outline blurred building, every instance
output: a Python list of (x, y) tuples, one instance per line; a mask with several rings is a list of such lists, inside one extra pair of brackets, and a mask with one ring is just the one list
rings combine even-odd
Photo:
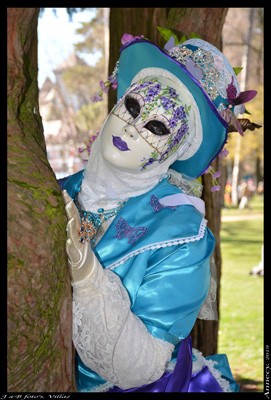
[(76, 127), (74, 123), (73, 117), (76, 112), (82, 105), (82, 100), (73, 94), (69, 93), (63, 81), (63, 74), (66, 69), (84, 62), (78, 57), (72, 54), (67, 60), (56, 68), (54, 72), (56, 77), (56, 83), (53, 83), (48, 77), (45, 81), (39, 93), (39, 103), (40, 113), (42, 120), (47, 151), (47, 156), (51, 166), (55, 173), (57, 179), (78, 171), (84, 167), (83, 162), (79, 154), (78, 147), (82, 145), (78, 139), (79, 135)]

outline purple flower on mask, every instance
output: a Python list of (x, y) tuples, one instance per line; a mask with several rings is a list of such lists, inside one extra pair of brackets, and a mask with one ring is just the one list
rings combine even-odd
[(161, 84), (160, 83), (156, 83), (154, 86), (154, 91), (155, 89), (157, 94), (159, 92), (161, 88)]
[(150, 96), (155, 96), (158, 92), (157, 88), (154, 87), (149, 89), (147, 94)]
[(185, 124), (183, 124), (177, 132), (170, 144), (169, 144), (167, 148), (161, 155), (160, 159), (158, 160), (160, 163), (164, 161), (168, 156), (168, 155), (172, 154), (172, 150), (176, 150), (177, 147), (174, 146), (178, 146), (181, 140), (188, 130), (188, 126), (185, 122)]
[(139, 88), (143, 88), (148, 86), (154, 83), (155, 82), (144, 82), (142, 83), (138, 86), (136, 86), (135, 90)]
[(181, 138), (188, 132), (188, 125), (189, 124), (186, 123), (182, 124), (182, 125), (178, 131), (175, 137), (177, 140), (178, 138), (178, 142), (180, 142)]
[(174, 105), (170, 98), (166, 97), (167, 96), (162, 96), (161, 99), (161, 103), (166, 111), (167, 110), (170, 108), (174, 107)]
[(184, 109), (184, 107), (182, 106), (179, 107), (174, 110), (174, 118), (178, 120), (181, 120), (185, 118), (186, 116)]
[(156, 86), (152, 87), (149, 89), (148, 90), (146, 97), (146, 102), (152, 101), (155, 96), (159, 93), (160, 89), (160, 85), (154, 85)]
[(176, 90), (175, 89), (170, 87), (169, 90), (169, 94), (171, 98), (176, 98), (177, 96)]
[(169, 122), (169, 126), (171, 129), (175, 127), (176, 127), (177, 123), (176, 119), (174, 117), (172, 118), (171, 118)]
[(143, 170), (149, 165), (153, 164), (156, 160), (153, 158), (149, 158), (149, 160), (145, 163), (144, 164), (141, 169)]
[(145, 101), (148, 102), (152, 102), (154, 99), (155, 95), (152, 93), (148, 93), (145, 98)]

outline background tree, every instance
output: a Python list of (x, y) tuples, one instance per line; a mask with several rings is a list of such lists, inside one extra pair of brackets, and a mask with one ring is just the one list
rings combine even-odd
[[(253, 120), (263, 126), (263, 69), (261, 68), (263, 56), (263, 39), (262, 35), (263, 27), (263, 8), (242, 8), (237, 14), (234, 9), (231, 8), (227, 16), (227, 22), (223, 29), (223, 33), (226, 39), (224, 41), (224, 50), (231, 63), (243, 68), (238, 76), (241, 90), (256, 89), (258, 93), (254, 100), (247, 104), (246, 108), (252, 115)], [(226, 177), (231, 183), (231, 191), (232, 189), (231, 202), (231, 206), (238, 206), (239, 199), (238, 186), (241, 178), (245, 175), (253, 175), (256, 183), (263, 180), (263, 128), (252, 131), (245, 131), (245, 141), (238, 135), (230, 135), (227, 147), (230, 152), (229, 157), (224, 162), (226, 169)]]
[[(108, 18), (109, 8), (88, 8), (89, 21), (81, 22), (80, 27), (76, 29), (76, 34), (80, 35), (80, 40), (73, 44), (72, 53), (54, 69), (54, 80), (46, 79), (41, 88), (39, 97), (40, 111), (44, 124), (44, 131), (49, 161), (54, 169), (57, 177), (62, 177), (83, 168), (82, 156), (79, 150), (88, 145), (89, 139), (99, 131), (107, 115), (107, 95), (104, 96), (104, 102), (93, 103), (92, 97), (100, 87), (98, 82), (106, 80), (108, 64)], [(55, 11), (55, 19), (59, 18), (58, 9), (47, 9), (48, 12)], [(89, 62), (90, 56), (94, 56), (91, 66)], [(40, 12), (41, 21), (44, 15)]]
[(8, 32), (8, 73), (7, 77), (8, 99), (8, 295), (7, 381), (8, 392), (67, 392), (72, 390), (73, 360), (71, 333), (71, 288), (67, 265), (65, 248), (66, 232), (66, 221), (64, 205), (60, 189), (47, 159), (41, 119), (39, 113), (37, 75), (37, 24), (39, 8), (8, 8), (7, 12)]
[(99, 89), (99, 82), (107, 80), (108, 58), (108, 20), (109, 8), (93, 8), (94, 16), (89, 22), (82, 22), (80, 27), (76, 32), (82, 36), (82, 40), (76, 43), (74, 47), (75, 54), (80, 57), (87, 54), (99, 55), (94, 67), (86, 64), (82, 66), (76, 65), (66, 70), (63, 75), (63, 82), (70, 93), (81, 99), (80, 109), (76, 110), (74, 121), (80, 132), (80, 141), (77, 137), (78, 142), (83, 142), (87, 133), (89, 137), (97, 132), (106, 117), (106, 109), (105, 104), (107, 104), (106, 97), (105, 98), (106, 103), (93, 103), (91, 100), (95, 90)]
[[(177, 32), (180, 38), (184, 33), (188, 38), (193, 32), (221, 49), (222, 41), (222, 29), (229, 8), (112, 8), (110, 12), (110, 49), (109, 74), (113, 71), (114, 66), (119, 56), (119, 50), (121, 41), (121, 37), (125, 32), (135, 35), (143, 35), (152, 41), (159, 45), (164, 45), (165, 41), (161, 37), (156, 27), (157, 25), (172, 29)], [(211, 192), (212, 183), (211, 178), (208, 174), (202, 176), (202, 182), (204, 186), (203, 194), (203, 198), (206, 204), (206, 216), (210, 228), (214, 234), (217, 242), (214, 255), (217, 268), (217, 276), (218, 288), (217, 292), (218, 308), (219, 313), (220, 286), (221, 266), (220, 235), (221, 221), (221, 202), (219, 192)], [(193, 346), (199, 349), (205, 355), (217, 353), (218, 335), (218, 321), (207, 321), (198, 319), (192, 332)], [(112, 91), (109, 95), (108, 109), (111, 109), (116, 100), (116, 93)], [(213, 161), (212, 165), (216, 171), (221, 169), (221, 159), (217, 158)]]

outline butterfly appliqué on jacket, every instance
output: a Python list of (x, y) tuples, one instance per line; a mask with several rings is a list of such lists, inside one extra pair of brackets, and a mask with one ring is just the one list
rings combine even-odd
[(143, 227), (131, 227), (127, 222), (127, 221), (122, 218), (120, 218), (117, 223), (116, 226), (117, 233), (115, 237), (120, 240), (126, 237), (128, 238), (128, 243), (133, 244), (143, 236), (144, 236), (147, 231), (147, 228)]
[(151, 198), (151, 199), (150, 203), (153, 208), (154, 212), (156, 213), (160, 211), (161, 209), (166, 208), (175, 209), (178, 207), (176, 206), (165, 206), (161, 204), (156, 196), (152, 195)]

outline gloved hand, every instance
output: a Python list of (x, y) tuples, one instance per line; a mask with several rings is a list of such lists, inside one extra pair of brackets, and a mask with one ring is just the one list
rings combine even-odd
[(66, 250), (68, 257), (68, 263), (69, 265), (72, 283), (76, 283), (82, 280), (88, 276), (93, 272), (95, 264), (96, 258), (93, 252), (89, 243), (87, 242), (84, 243), (80, 242), (78, 232), (80, 231), (81, 225), (80, 216), (76, 206), (66, 190), (63, 190), (62, 193), (64, 199), (65, 205), (66, 214), (68, 218), (67, 229), (67, 233)]

